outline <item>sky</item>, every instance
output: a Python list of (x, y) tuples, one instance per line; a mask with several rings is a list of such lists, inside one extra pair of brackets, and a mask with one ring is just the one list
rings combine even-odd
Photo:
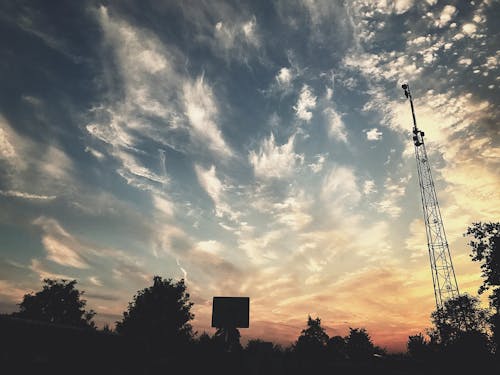
[(350, 327), (365, 327), (376, 344), (391, 350), (404, 350), (408, 337), (430, 326), (429, 316), (435, 306), (411, 135), (411, 112), (400, 84), (408, 81), (413, 94), (418, 124), (424, 133), (460, 291), (475, 294), (481, 282), (479, 265), (471, 262), (464, 232), (472, 222), (500, 220), (499, 1), (392, 0), (161, 1), (13, 1), (0, 4), (0, 312), (13, 312), (26, 292), (40, 290), (42, 278), (76, 279), (99, 325), (117, 322), (136, 292), (152, 284), (152, 275), (185, 280), (193, 305), (195, 330), (210, 332), (212, 296), (250, 296), (250, 329), (241, 329), (243, 339), (258, 338), (289, 345), (306, 325), (308, 315), (320, 318), (329, 335), (345, 335)]

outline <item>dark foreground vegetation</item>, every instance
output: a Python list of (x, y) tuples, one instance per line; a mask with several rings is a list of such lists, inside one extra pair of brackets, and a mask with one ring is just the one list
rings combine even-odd
[(114, 330), (106, 326), (100, 331), (93, 322), (95, 312), (85, 310), (86, 303), (76, 285), (76, 281), (45, 280), (42, 290), (34, 294), (26, 294), (19, 306), (19, 311), (9, 315), (0, 315), (0, 374), (11, 374), (210, 374), (471, 374), (500, 374), (499, 332), (500, 270), (500, 223), (475, 223), (465, 234), (471, 237), (472, 260), (480, 262), (484, 282), (479, 293), (490, 289), (490, 309), (482, 308), (476, 297), (465, 295), (447, 301), (443, 309), (439, 309), (430, 314), (434, 326), (426, 331), (409, 337), (407, 354), (392, 355), (374, 345), (367, 331), (362, 328), (351, 328), (348, 335), (329, 337), (321, 325), (321, 319), (309, 317), (305, 327), (293, 345), (286, 348), (261, 340), (251, 340), (242, 348), (238, 329), (220, 329), (213, 335), (195, 333), (190, 323), (194, 317), (191, 311), (193, 305), (183, 280), (175, 281), (154, 276), (153, 285), (138, 292), (133, 298)]

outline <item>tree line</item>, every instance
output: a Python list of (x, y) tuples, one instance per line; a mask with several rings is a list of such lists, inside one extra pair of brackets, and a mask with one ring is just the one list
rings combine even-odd
[[(262, 340), (250, 340), (244, 349), (240, 343), (240, 335), (237, 329), (229, 331), (220, 328), (213, 336), (207, 333), (197, 334), (190, 323), (195, 318), (191, 310), (193, 305), (183, 279), (177, 281), (155, 276), (152, 285), (137, 292), (113, 330), (108, 325), (98, 331), (126, 339), (134, 347), (134, 353), (147, 362), (167, 361), (171, 364), (188, 352), (206, 362), (211, 358), (235, 359), (238, 354), (255, 360), (246, 363), (251, 367), (265, 359), (264, 368), (268, 369), (279, 359), (282, 369), (292, 363), (289, 373), (297, 373), (302, 369), (314, 367), (336, 366), (340, 363), (367, 363), (391, 357), (384, 349), (374, 345), (368, 332), (363, 328), (351, 328), (346, 336), (329, 336), (321, 325), (321, 319), (309, 316), (306, 325), (295, 342), (287, 349)], [(477, 297), (465, 294), (447, 301), (442, 309), (438, 309), (431, 313), (432, 327), (423, 333), (410, 336), (408, 340), (406, 358), (418, 363), (431, 363), (464, 356), (485, 362), (499, 360), (498, 348), (500, 321), (500, 223), (473, 223), (464, 235), (469, 237), (472, 261), (480, 263), (483, 281), (478, 293), (481, 294), (489, 290), (489, 308), (482, 308)], [(45, 279), (42, 290), (24, 295), (18, 311), (11, 314), (12, 318), (44, 322), (50, 324), (78, 327), (83, 330), (98, 330), (94, 322), (95, 311), (86, 309), (86, 302), (83, 298), (84, 292), (77, 290), (76, 281)], [(232, 353), (233, 357), (219, 357)]]

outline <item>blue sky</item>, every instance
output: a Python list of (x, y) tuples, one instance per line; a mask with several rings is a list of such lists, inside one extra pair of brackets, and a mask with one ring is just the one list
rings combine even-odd
[(419, 126), (424, 129), (460, 289), (474, 293), (480, 283), (478, 265), (471, 264), (463, 233), (472, 221), (499, 219), (499, 79), (498, 1), (347, 1), (305, 0), (233, 2), (202, 1), (8, 2), (0, 6), (1, 45), (0, 146), (0, 310), (11, 312), (27, 290), (37, 290), (43, 277), (76, 278), (100, 323), (117, 321), (135, 291), (151, 284), (153, 275), (185, 279), (195, 305), (197, 330), (209, 329), (212, 295), (243, 295), (251, 297), (251, 328), (242, 332), (245, 337), (260, 337), (287, 344), (296, 338), (310, 314), (320, 316), (330, 334), (344, 334), (349, 326), (365, 326), (378, 344), (402, 349), (408, 336), (426, 328), (434, 303), (411, 137), (411, 116), (400, 85), (408, 80), (414, 96)]

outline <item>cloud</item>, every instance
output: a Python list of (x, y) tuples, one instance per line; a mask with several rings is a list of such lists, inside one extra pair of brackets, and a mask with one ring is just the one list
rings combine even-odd
[(353, 168), (342, 166), (334, 166), (324, 179), (322, 184), (321, 195), (322, 199), (337, 208), (342, 207), (348, 207), (352, 205), (356, 205), (359, 201), (361, 197), (355, 174)]
[(277, 82), (282, 86), (286, 87), (289, 86), (293, 78), (293, 74), (290, 68), (282, 67), (277, 74), (276, 77)]
[(48, 270), (46, 265), (43, 264), (41, 260), (35, 259), (31, 259), (31, 263), (29, 267), (29, 269), (38, 275), (40, 280), (43, 280), (47, 278), (54, 279), (60, 279), (71, 280), (76, 278), (65, 274), (64, 274), (53, 272)]
[(307, 122), (311, 120), (313, 115), (311, 111), (313, 109), (316, 107), (316, 103), (317, 97), (314, 95), (309, 86), (304, 84), (301, 90), (298, 100), (296, 104), (293, 108), (298, 118)]
[(377, 141), (382, 139), (382, 137), (383, 133), (378, 130), (378, 128), (373, 128), (367, 131), (366, 132), (366, 136), (367, 140), (372, 141)]
[(409, 177), (405, 177), (401, 178), (397, 181), (390, 177), (388, 177), (384, 184), (384, 193), (381, 200), (375, 204), (379, 211), (387, 214), (391, 217), (395, 218), (399, 217), (402, 211), (402, 208), (400, 204), (400, 200), (405, 194), (409, 179)]
[(0, 280), (0, 297), (1, 295), (3, 300), (5, 298), (10, 301), (19, 303), (19, 301), (21, 301), (23, 297), (26, 293), (26, 291), (14, 283), (8, 280)]
[(214, 203), (216, 215), (219, 217), (228, 216), (232, 220), (238, 219), (239, 213), (234, 211), (228, 203), (225, 194), (226, 188), (216, 175), (216, 169), (213, 164), (209, 169), (205, 169), (199, 165), (195, 165), (195, 170), (197, 177), (199, 183), (207, 193)]
[(101, 152), (93, 148), (86, 146), (84, 151), (89, 153), (96, 158), (96, 159), (101, 160), (105, 158), (105, 155)]
[(215, 240), (208, 240), (204, 241), (199, 241), (196, 245), (196, 247), (202, 251), (212, 254), (218, 254), (222, 253), (224, 249), (224, 245), (220, 242)]
[(74, 164), (62, 148), (57, 144), (38, 142), (15, 131), (9, 122), (0, 115), (0, 173), (2, 173), (2, 189), (0, 195), (28, 200), (32, 202), (49, 202), (60, 196), (68, 196), (72, 194), (74, 189), (74, 182), (73, 174)]
[(217, 178), (215, 166), (211, 165), (210, 169), (203, 169), (201, 166), (197, 165), (195, 167), (196, 174), (199, 182), (215, 204), (220, 204), (221, 200), (221, 195), (223, 191), (223, 186), (220, 180)]
[(446, 5), (441, 12), (438, 20), (435, 21), (436, 26), (441, 27), (443, 27), (449, 23), (457, 13), (457, 10), (455, 6), (451, 5)]
[(469, 66), (472, 64), (472, 59), (468, 58), (460, 58), (458, 61), (458, 62), (460, 65)]
[(256, 177), (263, 179), (288, 177), (293, 174), (297, 161), (302, 161), (304, 156), (294, 153), (294, 142), (295, 136), (291, 136), (288, 140), (288, 142), (280, 146), (276, 144), (273, 133), (271, 133), (270, 137), (263, 140), (259, 148), (259, 151), (251, 151), (249, 154), (249, 160), (254, 169), (254, 173)]
[(158, 211), (162, 213), (168, 217), (173, 217), (175, 209), (175, 205), (172, 202), (165, 198), (154, 194), (152, 197), (154, 206)]
[(406, 13), (409, 9), (413, 6), (414, 0), (395, 0), (394, 3), (394, 7), (395, 13), (400, 14)]
[(193, 133), (199, 138), (208, 142), (210, 149), (223, 156), (228, 156), (232, 153), (230, 149), (226, 144), (216, 122), (218, 111), (212, 91), (204, 82), (203, 75), (194, 82), (187, 82), (183, 85), (184, 101), (185, 111), (191, 125)]
[(376, 185), (374, 181), (375, 180), (365, 180), (363, 186), (363, 193), (366, 195), (368, 195), (372, 193), (376, 193), (377, 192)]
[(102, 281), (98, 278), (100, 277), (94, 276), (90, 276), (89, 278), (89, 282), (94, 285), (99, 287), (103, 286)]
[(163, 167), (160, 175), (143, 161), (144, 157), (151, 157), (149, 149), (144, 148), (144, 144), (154, 142), (183, 153), (189, 153), (196, 149), (203, 153), (205, 149), (220, 157), (230, 156), (232, 152), (225, 142), (217, 121), (219, 112), (215, 95), (203, 75), (193, 79), (186, 75), (184, 68), (185, 57), (175, 47), (165, 44), (154, 34), (143, 29), (135, 28), (126, 22), (110, 16), (106, 7), (101, 7), (97, 14), (107, 45), (114, 56), (118, 69), (106, 70), (112, 68), (105, 65), (104, 73), (118, 79), (123, 86), (123, 90), (115, 92), (111, 86), (109, 95), (116, 98), (110, 103), (104, 102), (89, 113), (95, 118), (85, 127), (90, 135), (108, 145), (106, 152), (119, 162), (117, 173), (123, 177), (127, 183), (139, 189), (151, 192), (157, 192), (158, 184), (165, 185), (168, 180)]
[(214, 40), (213, 44), (216, 51), (220, 51), (227, 59), (235, 59), (245, 61), (250, 58), (250, 51), (258, 49), (261, 44), (260, 38), (258, 32), (256, 17), (253, 15), (244, 21), (240, 16), (236, 21), (233, 16), (217, 22), (214, 27), (213, 32)]
[[(70, 233), (55, 219), (44, 216), (40, 216), (32, 223), (42, 229), (42, 243), (46, 252), (46, 258), (54, 264), (59, 266), (70, 267), (76, 275), (81, 275), (81, 272), (91, 269), (95, 270), (99, 269), (99, 265), (106, 264), (107, 269), (113, 271), (108, 276), (112, 275), (117, 279), (127, 276), (127, 281), (134, 285), (138, 283), (142, 283), (146, 280), (149, 281), (151, 277), (150, 273), (145, 271), (137, 258), (129, 255), (122, 251), (93, 244), (87, 244)], [(30, 269), (39, 274), (41, 279), (48, 277), (54, 278), (62, 278), (71, 279), (76, 277), (70, 277), (51, 271), (47, 270), (47, 266), (40, 259), (32, 259)], [(109, 279), (106, 275), (107, 279), (102, 285), (109, 285)]]
[(319, 154), (314, 156), (317, 161), (316, 163), (312, 163), (308, 164), (308, 166), (312, 171), (314, 173), (320, 173), (323, 168), (326, 159), (326, 155), (328, 154)]
[(331, 108), (327, 108), (324, 112), (328, 122), (329, 127), (328, 132), (329, 136), (337, 140), (342, 142), (347, 143), (347, 133), (345, 125), (340, 114), (338, 114), (335, 110)]
[(275, 203), (273, 206), (274, 216), (277, 221), (291, 228), (292, 230), (297, 231), (302, 229), (312, 222), (313, 218), (311, 214), (308, 212), (312, 204), (312, 200), (306, 194), (304, 190), (293, 192), (286, 197), (282, 202)]
[(62, 228), (56, 220), (41, 216), (33, 222), (36, 225), (41, 227), (44, 232), (42, 238), (42, 242), (47, 253), (47, 259), (64, 266), (83, 269), (89, 267), (88, 263), (81, 255), (78, 250), (79, 247), (72, 236)]
[(26, 168), (26, 161), (24, 160), (26, 156), (26, 151), (32, 146), (29, 141), (23, 138), (16, 133), (8, 121), (0, 114), (0, 161), (4, 161), (7, 165), (9, 169), (19, 171)]
[(477, 30), (477, 26), (473, 23), (467, 23), (462, 26), (462, 30), (466, 35), (470, 36), (475, 34)]
[(20, 198), (24, 199), (42, 201), (49, 201), (53, 200), (57, 197), (56, 196), (52, 196), (33, 194), (25, 192), (8, 190), (9, 191), (6, 191), (0, 190), (0, 195), (2, 195), (8, 197)]

